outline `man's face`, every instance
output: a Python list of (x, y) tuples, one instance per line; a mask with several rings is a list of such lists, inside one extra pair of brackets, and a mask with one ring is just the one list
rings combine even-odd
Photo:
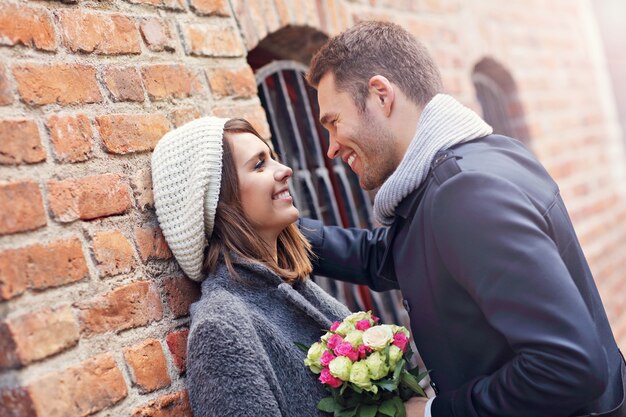
[(329, 148), (327, 154), (329, 158), (340, 157), (359, 177), (360, 186), (367, 191), (380, 186), (393, 172), (397, 165), (395, 158), (394, 137), (386, 124), (388, 120), (382, 116), (376, 105), (377, 98), (370, 94), (366, 102), (366, 108), (364, 112), (360, 112), (349, 93), (344, 91), (338, 92), (335, 85), (334, 75), (329, 72), (322, 77), (318, 86), (318, 99), (320, 110), (320, 122), (329, 131)]

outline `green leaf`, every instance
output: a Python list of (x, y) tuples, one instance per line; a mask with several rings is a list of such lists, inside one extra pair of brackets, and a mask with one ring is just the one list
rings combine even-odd
[(395, 416), (396, 412), (396, 407), (394, 401), (390, 399), (385, 401), (381, 403), (378, 409), (378, 412), (386, 416), (393, 417)]
[(392, 378), (395, 383), (398, 384), (400, 380), (400, 375), (403, 370), (406, 363), (404, 360), (400, 360), (397, 364), (395, 368), (394, 373)]
[(407, 362), (407, 363), (410, 362), (412, 355), (413, 357), (413, 352), (410, 346), (411, 345), (409, 345), (403, 356)]
[(392, 399), (392, 400), (395, 406), (397, 413), (396, 412), (396, 417), (406, 417), (406, 411), (405, 406), (401, 399), (397, 396)]
[(342, 406), (332, 397), (326, 397), (324, 398), (318, 402), (317, 407), (319, 410), (330, 413), (335, 412), (342, 409)]
[(335, 417), (353, 417), (356, 415), (358, 407), (353, 407), (355, 408), (350, 408), (342, 410), (337, 412), (336, 410), (335, 414)]
[(305, 344), (298, 342), (294, 342), (295, 346), (299, 348), (301, 350), (306, 353), (309, 349), (310, 347), (305, 345)]
[(344, 382), (341, 387), (339, 391), (339, 395), (343, 395), (348, 386), (348, 383)]
[(359, 396), (354, 396), (356, 397), (351, 397), (344, 401), (344, 408), (357, 408), (362, 402), (362, 398)]
[(382, 380), (378, 381), (375, 381), (374, 384), (385, 390), (389, 391), (393, 391), (397, 389), (398, 385), (398, 384), (391, 380)]
[(363, 391), (364, 390), (357, 386), (356, 385), (350, 384), (350, 388), (355, 392), (359, 394), (361, 394)]
[(410, 373), (405, 370), (401, 375), (401, 384), (406, 387), (410, 389), (417, 394), (423, 397), (427, 397), (423, 389), (419, 384), (417, 379)]
[(420, 373), (418, 367), (416, 367), (408, 371), (411, 374), (416, 378), (418, 382), (425, 378), (431, 371), (432, 370), (427, 370), (423, 372)]
[(357, 416), (360, 417), (375, 417), (377, 413), (378, 407), (377, 405), (369, 405), (363, 404), (359, 406)]

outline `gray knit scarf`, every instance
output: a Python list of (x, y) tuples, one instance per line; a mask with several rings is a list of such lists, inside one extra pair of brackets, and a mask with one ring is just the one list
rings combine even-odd
[(421, 115), (415, 135), (399, 165), (390, 177), (385, 181), (376, 195), (374, 203), (374, 215), (377, 221), (383, 225), (390, 226), (394, 220), (396, 207), (406, 196), (419, 187), (428, 174), (432, 161), (438, 151), (447, 149), (454, 145), (491, 134), (494, 130), (486, 123), (472, 110), (464, 106), (452, 97), (444, 94), (437, 94), (425, 107)]

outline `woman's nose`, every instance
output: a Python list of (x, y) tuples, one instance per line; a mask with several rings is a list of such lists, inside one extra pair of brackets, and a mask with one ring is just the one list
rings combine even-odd
[(276, 181), (281, 182), (285, 181), (286, 180), (293, 175), (293, 170), (289, 167), (280, 163), (277, 163), (277, 167), (274, 174)]

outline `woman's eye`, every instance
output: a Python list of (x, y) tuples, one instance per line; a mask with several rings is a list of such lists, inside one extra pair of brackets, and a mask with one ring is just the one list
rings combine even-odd
[(254, 169), (257, 170), (261, 169), (265, 165), (265, 161), (266, 160), (262, 159), (255, 164)]

